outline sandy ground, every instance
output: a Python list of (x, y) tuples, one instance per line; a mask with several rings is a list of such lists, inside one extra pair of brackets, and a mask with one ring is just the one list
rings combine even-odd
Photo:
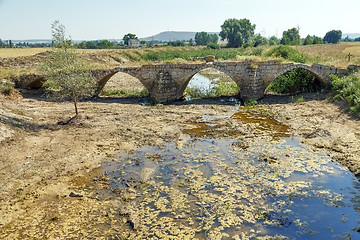
[[(190, 135), (182, 132), (192, 127), (189, 123), (203, 121), (200, 116), (226, 116), (237, 108), (233, 103), (216, 100), (200, 100), (189, 103), (176, 103), (168, 105), (145, 106), (141, 105), (142, 99), (132, 98), (104, 98), (80, 103), (80, 117), (66, 125), (60, 124), (73, 116), (73, 106), (70, 102), (55, 103), (28, 92), (22, 97), (5, 98), (1, 95), (0, 114), (0, 217), (0, 239), (53, 239), (108, 238), (121, 239), (116, 233), (129, 231), (126, 216), (120, 216), (114, 202), (99, 198), (92, 190), (95, 184), (106, 186), (106, 174), (100, 174), (97, 169), (105, 161), (117, 161), (117, 154), (134, 152), (141, 145), (160, 145), (173, 140), (179, 149), (190, 139)], [(360, 126), (359, 121), (344, 113), (335, 105), (325, 100), (319, 95), (305, 95), (306, 102), (296, 103), (292, 97), (265, 97), (263, 105), (251, 108), (240, 107), (240, 110), (253, 112), (275, 117), (289, 126), (292, 134), (301, 136), (304, 142), (327, 151), (333, 159), (348, 167), (356, 176), (360, 178)], [(207, 121), (217, 121), (236, 130), (240, 123), (231, 118), (215, 118)], [(230, 137), (219, 131), (224, 137)]]

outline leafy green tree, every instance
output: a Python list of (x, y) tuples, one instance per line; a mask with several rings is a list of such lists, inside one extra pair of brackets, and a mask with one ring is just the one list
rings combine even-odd
[(65, 27), (58, 21), (54, 21), (52, 24), (52, 35), (53, 41), (56, 47), (52, 51), (49, 60), (41, 65), (46, 77), (45, 87), (51, 91), (50, 97), (56, 100), (68, 99), (69, 98), (73, 101), (75, 110), (76, 118), (78, 115), (78, 110), (77, 105), (78, 101), (86, 97), (92, 96), (94, 94), (97, 83), (96, 78), (89, 72), (90, 67), (79, 55), (74, 49), (70, 38), (65, 36)]
[(332, 30), (328, 32), (327, 32), (325, 36), (324, 37), (323, 41), (328, 43), (332, 43), (335, 44), (340, 42), (342, 35), (342, 31), (340, 30)]
[(360, 42), (360, 37), (356, 38), (355, 37), (354, 41), (359, 42)]
[(314, 35), (313, 44), (323, 44), (323, 42), (322, 38), (315, 36)]
[(205, 32), (199, 32), (195, 34), (195, 41), (197, 45), (204, 45), (204, 46), (209, 44), (210, 43), (216, 43), (218, 42), (218, 38), (217, 34), (209, 34)]
[(281, 40), (281, 44), (286, 45), (299, 45), (300, 43), (300, 38), (299, 29), (297, 28), (291, 28), (293, 29), (288, 29), (288, 30), (283, 32), (283, 36)]
[(309, 34), (304, 40), (303, 45), (312, 45), (314, 41), (314, 40)]
[(259, 34), (256, 34), (253, 39), (253, 46), (256, 47), (261, 45), (265, 46), (263, 45), (268, 45), (268, 43), (269, 43), (267, 38), (264, 37)]
[(234, 18), (225, 20), (221, 28), (220, 36), (222, 40), (228, 39), (228, 47), (232, 47), (235, 48), (240, 47), (244, 44), (250, 42), (254, 35), (254, 32), (256, 25), (252, 25), (250, 21), (246, 18), (242, 19), (236, 19)]
[(272, 45), (270, 46), (275, 45), (279, 45), (280, 44), (280, 40), (275, 36), (271, 36), (273, 37), (270, 37), (269, 41), (269, 45)]
[(138, 38), (135, 34), (129, 33), (125, 35), (124, 34), (123, 40), (125, 45), (128, 45), (130, 39), (138, 39)]
[(194, 44), (194, 40), (191, 38), (189, 41), (188, 45), (191, 46), (195, 45)]

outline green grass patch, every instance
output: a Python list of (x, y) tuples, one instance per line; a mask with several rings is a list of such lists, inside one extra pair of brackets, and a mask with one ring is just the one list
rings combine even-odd
[(179, 50), (172, 50), (160, 52), (153, 52), (145, 53), (141, 58), (146, 61), (167, 61), (177, 59), (182, 59), (187, 60), (190, 58), (200, 57), (204, 57), (210, 55), (214, 55), (216, 59), (226, 60), (231, 59), (235, 59), (237, 55), (238, 56), (242, 56), (246, 53), (241, 49), (213, 49), (205, 48), (203, 49), (192, 49), (177, 51)]
[(112, 89), (103, 89), (101, 95), (106, 96), (118, 96), (129, 97), (133, 96), (134, 97), (144, 97), (149, 95), (148, 89), (144, 88), (141, 90), (132, 89), (130, 90)]
[(188, 96), (192, 99), (210, 98), (214, 97), (229, 96), (233, 96), (239, 93), (240, 89), (235, 82), (221, 82), (216, 84), (216, 86), (212, 87), (201, 87), (203, 88), (197, 87), (187, 87), (185, 91), (186, 96)]
[(281, 45), (276, 47), (275, 47), (266, 52), (265, 55), (267, 57), (280, 57), (287, 60), (295, 62), (302, 63), (310, 62), (310, 57), (289, 46)]
[(355, 114), (360, 117), (360, 73), (358, 72), (341, 78), (337, 78), (339, 77), (334, 76), (332, 82), (331, 81), (332, 86), (332, 90), (334, 95), (332, 100), (338, 101), (336, 100), (341, 100), (346, 102), (348, 106), (347, 109), (350, 112)]

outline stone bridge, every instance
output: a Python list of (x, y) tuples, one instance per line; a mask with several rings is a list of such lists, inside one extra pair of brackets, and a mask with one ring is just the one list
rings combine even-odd
[[(346, 75), (352, 70), (359, 69), (359, 66), (355, 66), (351, 65), (346, 69), (317, 64), (310, 65), (295, 63), (281, 63), (277, 61), (240, 61), (236, 62), (222, 62), (200, 63), (178, 64), (165, 64), (143, 65), (139, 67), (119, 67), (108, 70), (93, 70), (92, 73), (98, 79), (97, 94), (99, 94), (106, 84), (109, 79), (118, 72), (122, 72), (130, 75), (138, 79), (148, 90), (151, 97), (161, 101), (170, 101), (182, 98), (185, 90), (189, 82), (194, 75), (203, 69), (212, 68), (223, 72), (233, 79), (240, 89), (240, 96), (244, 99), (258, 99), (263, 97), (265, 90), (271, 82), (279, 76), (291, 70), (298, 68), (302, 68), (312, 73), (320, 82), (326, 82), (330, 80), (330, 75), (334, 74), (340, 77)], [(37, 75), (22, 76), (17, 86), (25, 88), (40, 88), (46, 76)]]

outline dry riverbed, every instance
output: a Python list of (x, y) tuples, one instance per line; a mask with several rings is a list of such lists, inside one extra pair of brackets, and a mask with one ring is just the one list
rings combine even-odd
[[(61, 124), (73, 115), (73, 106), (70, 102), (54, 103), (28, 92), (24, 97), (20, 96), (9, 98), (1, 96), (0, 113), (0, 189), (0, 239), (47, 239), (114, 238), (119, 237), (119, 233), (133, 231), (128, 227), (136, 221), (131, 219), (132, 209), (124, 211), (116, 202), (101, 198), (92, 190), (96, 184), (106, 189), (108, 177), (98, 169), (103, 162), (117, 162), (119, 153), (133, 153), (139, 147), (144, 145), (161, 146), (169, 142), (175, 142), (177, 148), (183, 148), (194, 133), (186, 130), (203, 123), (217, 124), (225, 127), (208, 131), (213, 138), (238, 138), (245, 139), (249, 136), (271, 137), (271, 132), (257, 130), (256, 123), (241, 123), (233, 118), (225, 117), (237, 111), (241, 111), (273, 117), (281, 121), (290, 128), (288, 133), (302, 137), (302, 141), (318, 149), (322, 149), (328, 152), (332, 158), (347, 167), (359, 178), (360, 174), (360, 126), (359, 121), (342, 112), (339, 107), (325, 100), (319, 95), (305, 95), (305, 102), (297, 103), (289, 97), (265, 97), (263, 105), (247, 108), (241, 106), (239, 110), (232, 102), (214, 100), (199, 100), (188, 103), (176, 103), (168, 105), (144, 106), (141, 99), (131, 98), (102, 98), (92, 101), (87, 101), (80, 104), (80, 117), (65, 125)], [(204, 120), (202, 116), (224, 116), (224, 118), (208, 118)]]

